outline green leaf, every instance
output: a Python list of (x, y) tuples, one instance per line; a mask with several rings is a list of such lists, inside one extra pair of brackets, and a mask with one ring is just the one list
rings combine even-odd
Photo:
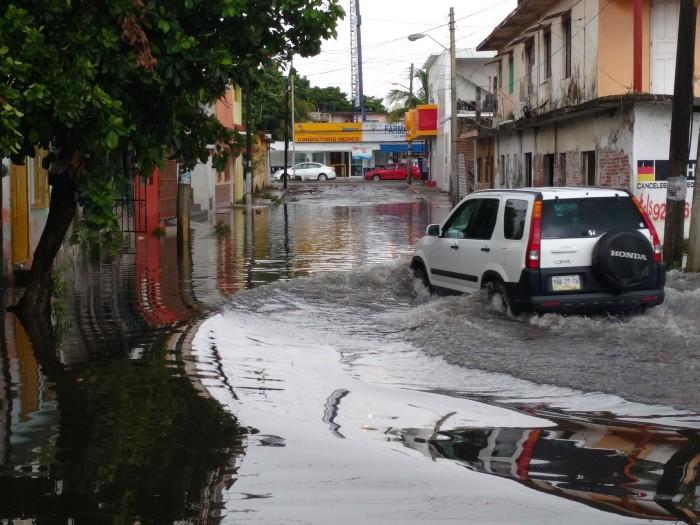
[(112, 150), (116, 149), (119, 143), (119, 138), (117, 134), (113, 131), (109, 131), (111, 132), (108, 132), (105, 138), (105, 145), (111, 150)]
[(162, 19), (161, 18), (158, 22), (158, 26), (161, 31), (167, 34), (170, 30), (170, 25), (166, 20)]

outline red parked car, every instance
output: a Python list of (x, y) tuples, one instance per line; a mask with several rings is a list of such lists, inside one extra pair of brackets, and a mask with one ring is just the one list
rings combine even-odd
[[(403, 163), (401, 164), (395, 164), (387, 166), (383, 168), (376, 168), (368, 171), (365, 175), (365, 180), (372, 180), (376, 181), (383, 180), (405, 180), (407, 177), (407, 165)], [(411, 172), (414, 180), (420, 180), (420, 172), (417, 165), (413, 165)]]

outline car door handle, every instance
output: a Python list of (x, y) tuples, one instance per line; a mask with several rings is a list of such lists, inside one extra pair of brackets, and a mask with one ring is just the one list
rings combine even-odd
[(450, 248), (454, 250), (458, 250), (459, 248), (458, 244), (454, 243), (456, 244), (452, 244), (451, 243)]
[(483, 252), (490, 252), (490, 248), (488, 247), (482, 247), (481, 250)]

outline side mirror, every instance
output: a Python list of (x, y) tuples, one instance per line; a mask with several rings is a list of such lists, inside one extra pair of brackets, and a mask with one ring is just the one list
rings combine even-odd
[(426, 231), (427, 235), (430, 236), (434, 236), (439, 237), (440, 233), (440, 225), (438, 224), (431, 224), (427, 226)]

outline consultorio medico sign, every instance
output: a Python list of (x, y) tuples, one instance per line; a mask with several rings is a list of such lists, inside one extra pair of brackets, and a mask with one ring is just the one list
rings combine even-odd
[(403, 123), (390, 123), (367, 122), (363, 123), (296, 123), (294, 130), (295, 134), (294, 140), (299, 143), (378, 143), (401, 142), (405, 141), (406, 129)]

